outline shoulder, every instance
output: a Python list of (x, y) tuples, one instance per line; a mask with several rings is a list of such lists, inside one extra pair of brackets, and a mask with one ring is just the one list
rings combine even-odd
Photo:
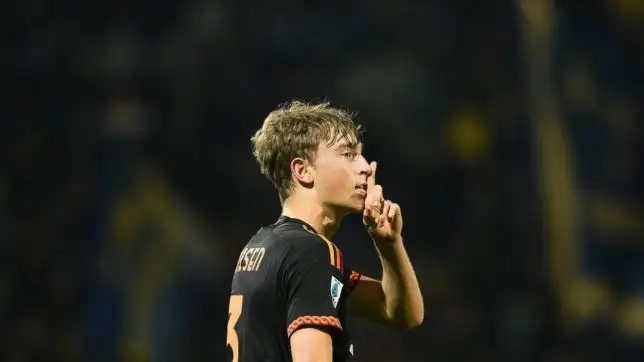
[(301, 263), (306, 262), (313, 262), (322, 261), (333, 264), (337, 253), (337, 247), (331, 242), (316, 233), (309, 231), (301, 225), (293, 224), (281, 225), (273, 231), (288, 250), (287, 257), (293, 262), (297, 262)]

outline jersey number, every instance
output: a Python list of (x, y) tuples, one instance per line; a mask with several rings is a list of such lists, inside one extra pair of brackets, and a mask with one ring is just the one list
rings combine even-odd
[(243, 299), (243, 295), (233, 295), (230, 297), (229, 308), (229, 314), (227, 328), (227, 347), (230, 347), (232, 354), (232, 362), (238, 362), (238, 354), (239, 342), (237, 333), (235, 327), (240, 317), (242, 311)]

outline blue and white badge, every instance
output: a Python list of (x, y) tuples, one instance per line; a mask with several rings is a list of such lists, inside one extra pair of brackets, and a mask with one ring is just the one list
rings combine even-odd
[(330, 291), (332, 302), (334, 308), (337, 308), (337, 305), (341, 296), (343, 285), (340, 281), (333, 276), (331, 278)]

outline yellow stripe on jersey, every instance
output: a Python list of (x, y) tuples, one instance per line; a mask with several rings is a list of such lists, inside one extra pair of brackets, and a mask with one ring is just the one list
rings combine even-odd
[(336, 248), (334, 244), (326, 238), (323, 236), (311, 230), (305, 226), (303, 224), (303, 227), (306, 231), (318, 236), (323, 240), (325, 241), (329, 250), (330, 264), (337, 268), (338, 266), (336, 263)]

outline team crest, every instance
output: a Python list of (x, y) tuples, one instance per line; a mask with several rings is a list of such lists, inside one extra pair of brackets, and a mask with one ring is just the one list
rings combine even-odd
[(343, 285), (339, 280), (332, 276), (331, 278), (330, 291), (333, 307), (336, 308), (340, 298), (343, 286)]

